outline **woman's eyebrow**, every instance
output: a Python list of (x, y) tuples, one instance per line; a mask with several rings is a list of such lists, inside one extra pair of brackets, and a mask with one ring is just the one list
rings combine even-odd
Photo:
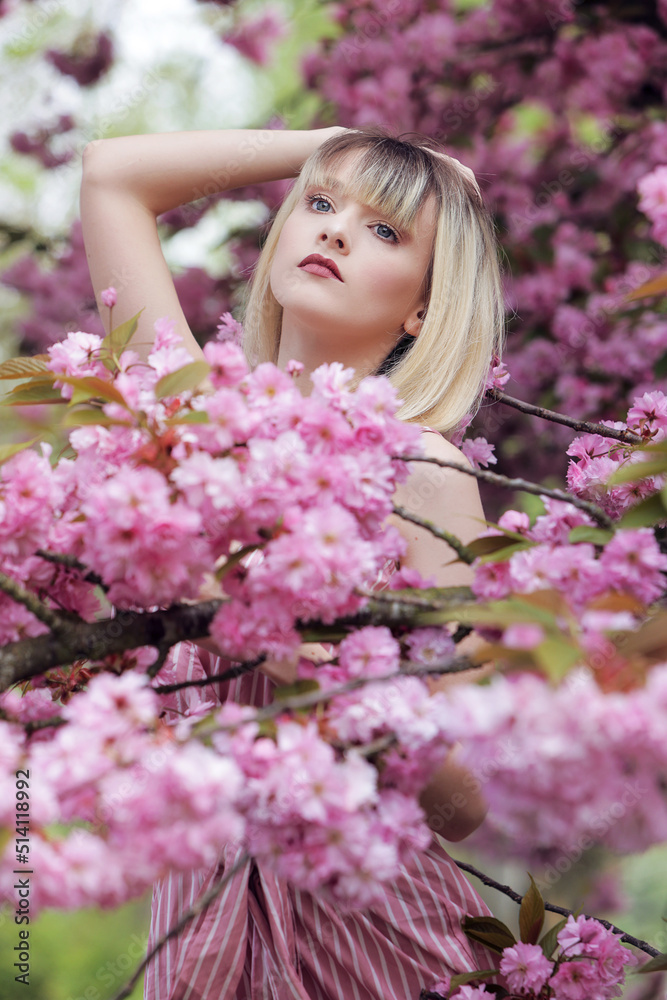
[(317, 177), (309, 184), (308, 188), (319, 188), (337, 195), (358, 199), (361, 205), (370, 212), (377, 212), (387, 217), (391, 224), (396, 226), (404, 236), (412, 237), (415, 225), (399, 225), (394, 219), (394, 214), (376, 203), (368, 202), (361, 200), (361, 194), (355, 189), (354, 185), (340, 180), (332, 175), (322, 175)]

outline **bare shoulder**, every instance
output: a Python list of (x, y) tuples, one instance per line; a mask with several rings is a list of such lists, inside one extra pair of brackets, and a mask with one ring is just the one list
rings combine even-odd
[(440, 434), (427, 431), (423, 431), (421, 440), (426, 457), (454, 462), (469, 469), (472, 467), (469, 461), (460, 449)]
[[(454, 535), (465, 544), (477, 537), (486, 525), (476, 477), (458, 469), (439, 466), (435, 462), (411, 462), (407, 480), (398, 487), (395, 496), (395, 504), (425, 522)], [(408, 550), (403, 563), (416, 569), (425, 577), (434, 577), (441, 586), (469, 585), (471, 577), (470, 567), (458, 562), (455, 553), (445, 541), (435, 537), (428, 528), (405, 520), (401, 522), (397, 519), (395, 523), (408, 544)], [(460, 449), (440, 435), (425, 431), (422, 436), (425, 457), (452, 463), (466, 470), (473, 468)]]

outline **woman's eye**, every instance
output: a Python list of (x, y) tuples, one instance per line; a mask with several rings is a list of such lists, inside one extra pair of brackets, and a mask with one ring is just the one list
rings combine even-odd
[[(315, 211), (327, 211), (331, 208), (331, 204), (328, 200), (321, 196), (312, 196), (309, 200), (311, 207), (315, 209)], [(325, 208), (321, 208), (322, 205)]]
[(381, 223), (376, 225), (375, 228), (377, 233), (382, 239), (387, 241), (398, 242), (398, 235), (391, 227), (386, 224)]

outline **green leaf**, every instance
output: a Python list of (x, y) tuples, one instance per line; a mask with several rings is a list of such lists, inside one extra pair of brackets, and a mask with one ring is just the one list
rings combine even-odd
[(182, 415), (165, 420), (165, 425), (172, 426), (183, 424), (205, 424), (210, 423), (210, 417), (204, 410), (192, 410)]
[(475, 539), (467, 545), (469, 549), (476, 557), (488, 555), (508, 547), (513, 542), (524, 542), (528, 541), (525, 537), (513, 532), (503, 532), (503, 534), (483, 537)]
[[(111, 357), (117, 359), (122, 354), (131, 338), (137, 329), (138, 319), (143, 310), (140, 310), (137, 314), (130, 319), (114, 328), (103, 340), (100, 349), (109, 353)], [(110, 367), (105, 361), (105, 367)]]
[(562, 603), (562, 597), (558, 592), (543, 590), (530, 595), (523, 595), (485, 603), (454, 604), (449, 608), (434, 612), (426, 612), (418, 617), (420, 624), (432, 618), (434, 622), (453, 620), (466, 624), (486, 624), (502, 626), (526, 622), (536, 622), (550, 629), (556, 629), (556, 616)]
[(569, 543), (588, 542), (598, 545), (605, 545), (615, 536), (613, 531), (586, 525), (578, 525), (569, 531), (568, 540)]
[(529, 540), (524, 540), (520, 542), (516, 542), (506, 545), (492, 553), (486, 555), (480, 558), (480, 563), (485, 563), (495, 561), (507, 561), (514, 553), (524, 550), (535, 547), (536, 542)]
[(521, 903), (519, 914), (520, 939), (522, 943), (535, 944), (538, 940), (543, 926), (545, 910), (542, 896), (531, 874), (529, 874), (531, 884), (524, 896)]
[(314, 679), (303, 679), (289, 685), (283, 685), (276, 688), (274, 692), (274, 700), (283, 701), (319, 690), (321, 685)]
[(641, 974), (650, 973), (661, 971), (667, 971), (667, 953), (662, 953), (656, 956), (655, 956), (634, 971)]
[(209, 373), (211, 369), (207, 362), (199, 360), (193, 362), (174, 372), (163, 376), (157, 383), (155, 387), (156, 398), (160, 399), (170, 396), (175, 396), (192, 389), (196, 388)]
[(506, 947), (510, 947), (516, 944), (516, 939), (508, 927), (501, 921), (493, 917), (473, 917), (467, 916), (463, 918), (461, 926), (468, 937), (472, 940), (485, 945), (500, 954)]
[(2, 404), (7, 405), (33, 405), (47, 403), (52, 404), (64, 404), (65, 402), (59, 390), (53, 388), (52, 381), (40, 380), (15, 387), (11, 392), (2, 398)]
[(0, 446), (0, 465), (6, 461), (23, 450), (32, 446), (39, 438), (34, 438), (28, 441), (12, 444), (8, 444)]
[(470, 982), (492, 975), (498, 974), (499, 970), (497, 969), (487, 969), (459, 974), (451, 977), (450, 984), (450, 988), (452, 991), (460, 986), (465, 985)]
[(89, 409), (78, 409), (68, 410), (61, 424), (66, 427), (87, 426), (93, 425), (108, 426), (116, 425), (127, 426), (132, 426), (131, 421), (124, 421), (116, 420), (106, 415), (98, 408), (93, 408)]
[(656, 523), (667, 518), (667, 510), (663, 501), (659, 495), (652, 495), (627, 511), (616, 525), (617, 530), (652, 526)]
[(567, 923), (567, 918), (564, 918), (559, 921), (543, 935), (542, 939), (538, 943), (547, 959), (551, 959), (552, 955), (558, 945), (557, 936)]
[(49, 373), (44, 359), (48, 355), (37, 355), (39, 356), (11, 358), (0, 364), (0, 379), (21, 379)]
[(629, 482), (637, 482), (654, 475), (658, 475), (667, 471), (667, 454), (664, 457), (650, 458), (644, 461), (625, 464), (615, 472), (611, 476), (607, 482), (609, 486), (617, 485)]
[(565, 677), (573, 667), (582, 663), (584, 656), (581, 649), (562, 635), (551, 635), (546, 638), (533, 650), (533, 654), (540, 666), (548, 675), (552, 681), (558, 681)]
[(114, 384), (98, 377), (92, 376), (81, 377), (59, 376), (60, 381), (74, 388), (70, 402), (73, 406), (78, 403), (86, 402), (91, 399), (98, 398), (117, 403), (127, 409), (127, 404), (123, 396)]

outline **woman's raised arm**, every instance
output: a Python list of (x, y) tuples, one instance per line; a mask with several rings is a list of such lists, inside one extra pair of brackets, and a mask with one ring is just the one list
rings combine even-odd
[(153, 341), (154, 320), (168, 315), (176, 321), (176, 327), (194, 358), (202, 355), (181, 309), (170, 273), (161, 250), (156, 221), (160, 214), (192, 200), (240, 186), (296, 176), (306, 158), (341, 127), (299, 131), (261, 130), (214, 130), (130, 136), (94, 141), (84, 150), (81, 195), (81, 220), (90, 273), (103, 322), (108, 329), (109, 310), (101, 304), (99, 293), (110, 285), (116, 288), (118, 299), (114, 311), (114, 326), (143, 309), (132, 347), (145, 358)]

